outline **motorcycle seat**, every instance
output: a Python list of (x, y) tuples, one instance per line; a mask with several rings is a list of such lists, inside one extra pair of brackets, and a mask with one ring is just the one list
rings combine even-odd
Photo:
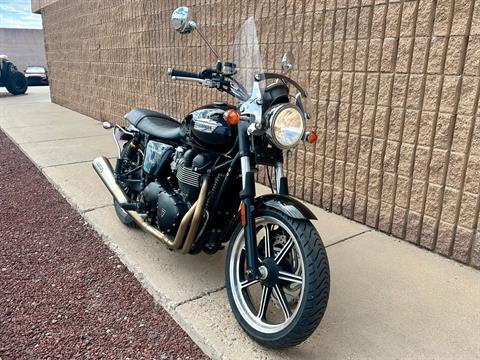
[(132, 125), (142, 132), (160, 139), (169, 140), (178, 140), (185, 136), (185, 132), (179, 122), (173, 118), (165, 114), (148, 109), (138, 108), (134, 108), (123, 117)]

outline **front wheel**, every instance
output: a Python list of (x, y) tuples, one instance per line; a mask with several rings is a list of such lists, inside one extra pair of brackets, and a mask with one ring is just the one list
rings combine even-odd
[(260, 279), (251, 281), (247, 280), (246, 271), (245, 241), (243, 227), (239, 224), (230, 238), (226, 263), (226, 286), (229, 301), (236, 319), (249, 336), (262, 345), (273, 348), (287, 348), (301, 343), (311, 335), (320, 323), (328, 303), (330, 283), (329, 265), (324, 245), (317, 231), (310, 221), (291, 218), (277, 210), (265, 209), (257, 212), (255, 220)]

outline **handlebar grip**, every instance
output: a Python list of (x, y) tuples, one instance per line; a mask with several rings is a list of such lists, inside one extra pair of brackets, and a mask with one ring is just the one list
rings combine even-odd
[(174, 69), (175, 68), (169, 68), (168, 70), (168, 74), (172, 76), (191, 78), (199, 79), (200, 77), (198, 73), (194, 72), (187, 71)]

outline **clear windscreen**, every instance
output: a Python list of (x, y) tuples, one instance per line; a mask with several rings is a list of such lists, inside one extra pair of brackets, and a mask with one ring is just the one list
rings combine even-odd
[(256, 23), (254, 17), (250, 17), (241, 26), (235, 37), (233, 48), (233, 61), (237, 67), (237, 74), (235, 78), (247, 91), (250, 95), (254, 80), (254, 75), (257, 73), (262, 72), (262, 59), (260, 51), (260, 47), (257, 35)]
[[(311, 94), (309, 94), (309, 86), (308, 82), (314, 80), (304, 76), (300, 76), (300, 74), (307, 75), (308, 64), (296, 64), (294, 60), (302, 57), (297, 53), (301, 48), (298, 43), (285, 43), (282, 50), (278, 53), (274, 54), (275, 62), (275, 69), (264, 69), (262, 66), (266, 64), (263, 59), (259, 39), (261, 35), (258, 31), (255, 17), (252, 16), (245, 20), (237, 31), (234, 41), (233, 48), (233, 57), (232, 61), (236, 64), (237, 72), (234, 78), (246, 91), (250, 95), (252, 91), (252, 87), (254, 82), (255, 74), (267, 71), (282, 74), (296, 81), (307, 92), (307, 97), (301, 99), (305, 111), (308, 112), (312, 111), (311, 102)], [(290, 59), (294, 61), (292, 70), (286, 70), (282, 69), (282, 58), (286, 52), (290, 52)], [(295, 96), (298, 92), (293, 86), (289, 86), (291, 90), (291, 95)], [(268, 82), (264, 81), (261, 85), (261, 90), (274, 80), (269, 80)], [(262, 21), (265, 19), (260, 19), (257, 21)]]

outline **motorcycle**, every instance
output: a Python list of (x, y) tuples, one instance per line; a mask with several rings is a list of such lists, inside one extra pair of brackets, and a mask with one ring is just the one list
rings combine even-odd
[[(128, 126), (104, 123), (104, 127), (113, 131), (119, 154), (114, 170), (105, 156), (93, 159), (93, 167), (113, 197), (116, 214), (125, 225), (138, 227), (152, 235), (172, 250), (185, 254), (214, 253), (227, 247), (225, 277), (228, 299), (235, 317), (246, 333), (257, 342), (270, 348), (285, 348), (299, 344), (309, 337), (319, 325), (327, 306), (330, 283), (328, 259), (322, 240), (311, 222), (316, 217), (304, 204), (288, 195), (288, 182), (283, 170), (284, 155), (302, 143), (313, 143), (316, 139), (316, 133), (306, 131), (306, 123), (309, 118), (306, 107), (307, 92), (295, 81), (284, 74), (259, 71), (261, 67), (254, 19), (250, 18), (244, 23), (235, 42), (235, 62), (223, 62), (192, 19), (188, 7), (179, 7), (172, 13), (171, 24), (180, 34), (188, 34), (196, 30), (217, 58), (216, 66), (196, 72), (173, 69), (167, 70), (173, 80), (195, 82), (231, 95), (238, 103), (234, 105), (217, 102), (200, 107), (187, 115), (181, 123), (167, 115), (147, 109), (135, 108), (125, 115)], [(270, 168), (274, 168), (274, 186), (270, 180), (272, 194), (256, 196), (255, 176), (258, 166), (265, 166), (270, 179)], [(293, 66), (292, 53), (285, 53), (282, 59), (282, 68), (288, 72)]]

